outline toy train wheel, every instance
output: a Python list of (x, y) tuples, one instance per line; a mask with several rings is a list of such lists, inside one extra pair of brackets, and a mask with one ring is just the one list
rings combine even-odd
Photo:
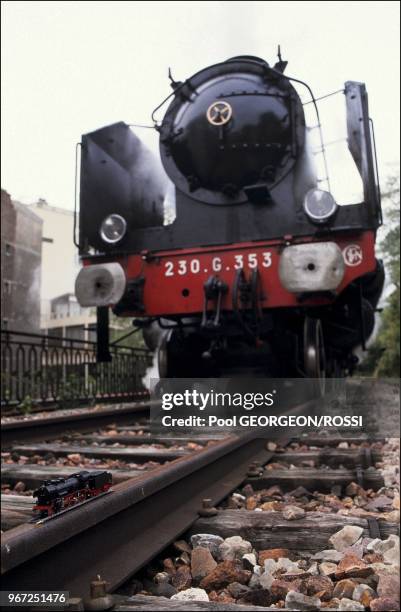
[(326, 371), (326, 363), (324, 343), (323, 333), (321, 321), (317, 319), (306, 317), (304, 324), (304, 370), (306, 376), (316, 380), (318, 391), (320, 395), (324, 395), (325, 391)]

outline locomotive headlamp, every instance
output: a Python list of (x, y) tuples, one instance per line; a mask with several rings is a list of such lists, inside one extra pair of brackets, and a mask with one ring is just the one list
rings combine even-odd
[(104, 241), (110, 244), (114, 244), (120, 241), (124, 237), (127, 228), (127, 224), (125, 220), (121, 215), (115, 214), (111, 214), (104, 219), (101, 225), (100, 230), (100, 235)]
[(314, 222), (319, 223), (323, 223), (329, 219), (337, 210), (338, 206), (332, 195), (326, 191), (318, 189), (312, 189), (307, 192), (304, 201), (304, 209), (309, 218)]

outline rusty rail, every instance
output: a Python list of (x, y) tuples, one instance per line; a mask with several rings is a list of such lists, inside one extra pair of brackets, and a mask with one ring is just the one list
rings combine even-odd
[(109, 589), (113, 590), (147, 563), (196, 520), (204, 498), (210, 498), (213, 504), (218, 503), (244, 480), (249, 464), (255, 461), (266, 463), (272, 454), (265, 447), (265, 441), (248, 436), (244, 437), (232, 436), (187, 457), (183, 457), (141, 476), (114, 486), (111, 494), (40, 525), (24, 524), (3, 534), (1, 552), (3, 589), (43, 589), (51, 583), (53, 589), (68, 590), (71, 596), (86, 597), (90, 580), (99, 573), (109, 581)]

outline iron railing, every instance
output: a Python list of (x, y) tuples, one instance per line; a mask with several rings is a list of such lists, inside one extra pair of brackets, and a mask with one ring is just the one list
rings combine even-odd
[(152, 360), (149, 350), (117, 345), (110, 345), (111, 363), (96, 363), (96, 350), (97, 346), (95, 342), (54, 336), (2, 330), (1, 335), (1, 406), (7, 408), (19, 405), (30, 407), (38, 405), (51, 404), (68, 405), (120, 399), (128, 400), (147, 395), (142, 379)]

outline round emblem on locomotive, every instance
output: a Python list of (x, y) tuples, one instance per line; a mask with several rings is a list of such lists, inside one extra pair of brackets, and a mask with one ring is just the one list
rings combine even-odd
[(344, 260), (347, 265), (352, 267), (357, 266), (362, 263), (363, 258), (363, 254), (362, 250), (360, 246), (356, 244), (351, 244), (346, 247), (343, 251)]
[(231, 106), (228, 102), (224, 101), (216, 101), (210, 105), (207, 111), (207, 119), (211, 124), (216, 126), (220, 126), (224, 125), (228, 123), (232, 116), (233, 111)]

